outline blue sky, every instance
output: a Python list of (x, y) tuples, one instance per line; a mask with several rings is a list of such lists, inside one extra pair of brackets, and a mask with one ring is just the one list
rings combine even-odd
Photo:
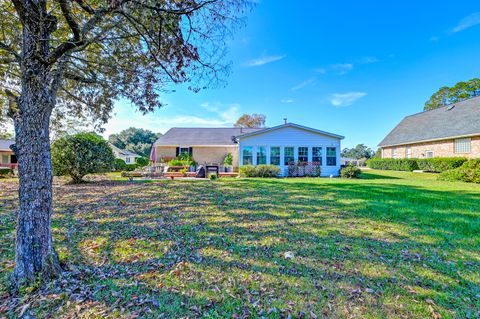
[(480, 76), (480, 3), (476, 1), (457, 1), (444, 5), (436, 1), (345, 1), (304, 1), (300, 2), (261, 0), (248, 17), (247, 23), (228, 44), (229, 52), (228, 60), (233, 63), (226, 87), (205, 90), (195, 94), (181, 86), (175, 87), (176, 92), (163, 95), (162, 100), (168, 105), (145, 117), (122, 101), (116, 104), (115, 115), (106, 126), (106, 136), (131, 126), (146, 128), (155, 131), (164, 132), (171, 127), (196, 127), (229, 126), (243, 113), (264, 113), (267, 117), (267, 126), (280, 125), (285, 117), (291, 122), (346, 136), (342, 147), (352, 147), (361, 142), (373, 148), (404, 116), (422, 111), (423, 104), (439, 87)]

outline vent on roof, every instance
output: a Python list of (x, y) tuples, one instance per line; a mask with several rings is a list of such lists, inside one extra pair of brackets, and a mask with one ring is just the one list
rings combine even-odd
[(447, 110), (448, 111), (452, 110), (455, 106), (456, 105), (452, 105), (448, 107)]

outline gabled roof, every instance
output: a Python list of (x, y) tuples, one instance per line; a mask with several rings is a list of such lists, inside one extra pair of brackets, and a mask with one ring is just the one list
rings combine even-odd
[(115, 151), (119, 153), (120, 155), (134, 157), (141, 157), (141, 156), (133, 152), (127, 150), (121, 149), (117, 147), (111, 143), (109, 143), (110, 147)]
[(480, 135), (480, 97), (477, 97), (436, 109), (422, 112), (406, 117), (380, 142), (379, 146), (383, 147), (447, 139)]
[(303, 130), (315, 133), (332, 137), (340, 139), (344, 139), (344, 136), (339, 135), (311, 128), (293, 123), (288, 123), (280, 125), (274, 127), (262, 129), (257, 131), (244, 134), (236, 136), (239, 140), (240, 139), (251, 136), (256, 135), (262, 134), (280, 129), (288, 127), (292, 127)]
[(158, 138), (154, 145), (163, 146), (232, 146), (236, 145), (234, 137), (241, 134), (255, 132), (255, 131), (264, 130), (260, 128), (171, 128), (163, 135)]
[(12, 145), (16, 142), (13, 140), (0, 139), (0, 151), (10, 151), (11, 153), (10, 145)]

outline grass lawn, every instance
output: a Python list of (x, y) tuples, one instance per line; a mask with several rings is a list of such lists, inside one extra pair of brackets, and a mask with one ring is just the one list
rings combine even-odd
[(9, 297), (6, 289), (7, 275), (13, 268), (16, 182), (0, 182), (0, 316), (15, 318), (23, 312), (42, 318), (103, 318), (107, 317), (146, 318), (289, 318), (480, 318), (480, 185), (436, 181), (435, 175), (397, 172), (368, 171), (358, 180), (326, 179), (222, 179), (218, 181), (171, 181), (144, 183), (129, 183), (110, 175), (94, 182), (80, 185), (66, 185), (58, 181), (55, 186), (54, 242), (61, 259), (70, 270), (47, 287), (26, 289), (20, 298)]

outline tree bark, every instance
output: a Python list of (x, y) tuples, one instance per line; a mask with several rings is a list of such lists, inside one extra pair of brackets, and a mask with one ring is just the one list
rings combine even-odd
[(47, 279), (57, 276), (61, 270), (53, 245), (51, 231), (52, 199), (52, 172), (50, 152), (49, 127), (50, 117), (52, 110), (55, 105), (56, 89), (54, 83), (54, 73), (44, 60), (49, 51), (48, 40), (53, 29), (51, 25), (42, 22), (49, 21), (45, 3), (42, 2), (36, 6), (30, 2), (29, 15), (24, 18), (21, 72), (21, 94), (17, 99), (18, 112), (14, 117), (14, 122), (16, 134), (15, 151), (18, 158), (19, 170), (19, 199), (20, 203), (17, 220), (16, 231), (16, 247), (15, 268), (12, 276), (14, 289), (29, 284), (39, 279)]

